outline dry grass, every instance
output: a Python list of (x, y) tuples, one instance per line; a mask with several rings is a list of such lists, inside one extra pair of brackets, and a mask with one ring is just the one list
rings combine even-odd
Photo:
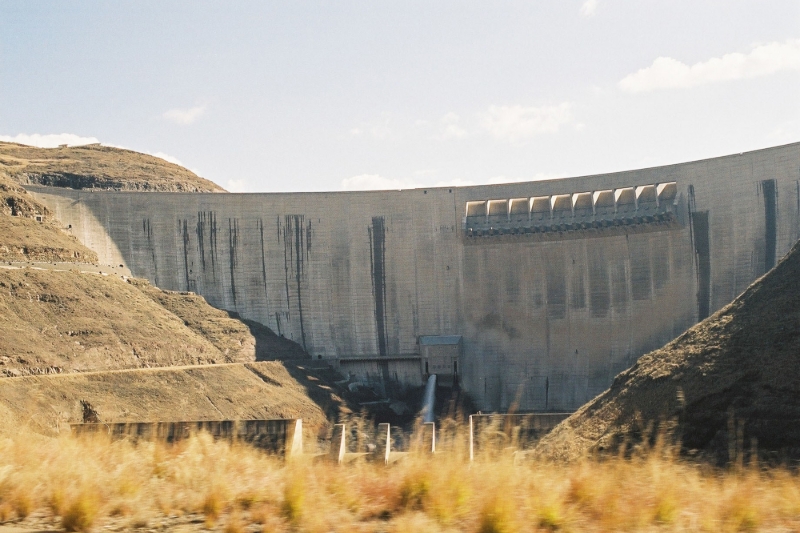
[[(64, 272), (29, 269), (8, 270), (0, 269), (0, 350), (0, 375), (25, 375), (51, 369), (58, 372), (90, 371), (129, 368), (254, 361), (254, 350), (223, 353), (206, 338), (186, 326), (183, 320), (154, 301), (135, 286), (114, 276), (102, 276), (74, 271)], [(244, 341), (247, 337), (230, 335), (231, 341)], [(236, 320), (228, 319), (229, 323), (247, 329)], [(202, 300), (203, 309), (216, 311)]]
[(86, 188), (143, 191), (212, 192), (225, 192), (218, 185), (197, 175), (185, 168), (156, 157), (128, 150), (96, 145), (54, 148), (40, 148), (12, 143), (0, 142), (0, 170), (4, 170), (16, 181), (22, 184), (38, 184), (79, 189)]
[(442, 451), (435, 456), (414, 453), (390, 466), (358, 460), (343, 467), (308, 459), (286, 462), (244, 446), (216, 441), (204, 435), (173, 445), (65, 437), (50, 439), (25, 434), (0, 441), (0, 519), (30, 523), (33, 515), (44, 524), (75, 531), (98, 530), (105, 526), (120, 529), (171, 527), (181, 520), (182, 527), (236, 532), (253, 531), (465, 531), (482, 532), (579, 531), (788, 531), (800, 528), (800, 477), (786, 469), (735, 468), (726, 471), (676, 459), (669, 450), (655, 449), (628, 459), (584, 460), (566, 464), (526, 461), (509, 450), (481, 454), (470, 465), (462, 428), (452, 425), (439, 442)]
[(113, 421), (126, 422), (157, 420), (220, 420), (302, 418), (309, 429), (306, 433), (312, 435), (311, 428), (322, 428), (326, 423), (326, 414), (309, 396), (317, 383), (293, 377), (283, 362), (262, 362), (249, 364), (210, 365), (23, 377), (0, 379), (0, 436), (14, 433), (20, 426), (45, 435), (56, 435), (69, 424), (85, 422), (86, 406), (90, 407), (101, 422)]

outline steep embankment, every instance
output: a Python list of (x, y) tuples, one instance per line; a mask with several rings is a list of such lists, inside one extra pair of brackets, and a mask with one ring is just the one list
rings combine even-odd
[(15, 183), (0, 169), (0, 261), (47, 261), (70, 262), (97, 262), (97, 255), (61, 228), (60, 223), (52, 217), (48, 209), (42, 204), (36, 201), (26, 190)]
[[(219, 187), (178, 166), (135, 152), (94, 146), (45, 150), (0, 142), (0, 376), (0, 431), (16, 431), (24, 424), (39, 432), (52, 434), (66, 423), (83, 422), (86, 411), (103, 421), (204, 420), (301, 417), (310, 425), (318, 425), (353, 408), (336, 393), (331, 377), (298, 364), (309, 357), (299, 345), (275, 335), (269, 328), (210, 306), (200, 295), (161, 290), (145, 281), (107, 274), (116, 267), (98, 267), (96, 254), (78, 242), (18, 182), (61, 186), (170, 191), (221, 191)], [(268, 359), (294, 359), (293, 364), (253, 362)]]
[(40, 148), (12, 143), (0, 142), (0, 170), (4, 170), (10, 177), (22, 185), (33, 184), (79, 189), (92, 188), (145, 191), (203, 192), (225, 192), (223, 188), (210, 181), (200, 177), (183, 167), (157, 157), (128, 150), (97, 145), (53, 148)]
[[(254, 342), (238, 321), (228, 318), (221, 326), (225, 332), (223, 339), (217, 341), (226, 347), (223, 352), (210, 340), (186, 326), (184, 321), (137, 288), (118, 277), (67, 271), (50, 271), (27, 268), (0, 270), (0, 376), (181, 365), (255, 361)], [(211, 314), (218, 312), (203, 301), (205, 309)]]
[[(257, 363), (100, 372), (53, 376), (32, 376), (0, 380), (0, 433), (26, 426), (39, 433), (53, 434), (73, 423), (82, 423), (87, 412), (101, 422), (111, 421), (120, 422), (151, 421), (302, 418), (307, 425), (320, 426), (326, 422), (326, 415), (322, 408), (309, 397), (310, 389), (317, 386), (294, 378), (280, 362)], [(342, 402), (337, 397), (330, 395), (331, 403)]]
[[(13, 182), (0, 170), (0, 325), (0, 376), (235, 362), (288, 358), (308, 358), (307, 354), (295, 343), (279, 337), (263, 325), (240, 320), (238, 316), (211, 307), (201, 296), (160, 290), (141, 280), (124, 281), (116, 276), (103, 276), (84, 272), (99, 269), (86, 264), (97, 260), (97, 256), (61, 227), (57, 220), (21, 186)], [(86, 172), (98, 174), (106, 168), (96, 160), (81, 162)], [(0, 143), (0, 148), (13, 148), (32, 157), (38, 149)], [(67, 172), (71, 163), (55, 160), (47, 164)], [(141, 155), (125, 151), (121, 155), (135, 158)], [(44, 262), (69, 263), (55, 266)], [(39, 266), (59, 270), (42, 270)], [(158, 183), (161, 178), (149, 176)]]
[(92, 371), (115, 369), (240, 362), (275, 359), (303, 360), (309, 357), (296, 343), (279, 337), (262, 324), (241, 321), (236, 315), (212, 307), (199, 295), (160, 290), (145, 281), (80, 272), (77, 265), (72, 271), (52, 271), (33, 268), (0, 268), (0, 376)]
[(131, 279), (131, 283), (160, 305), (180, 318), (187, 327), (206, 338), (224, 354), (239, 354), (258, 361), (281, 359), (306, 359), (310, 357), (299, 344), (279, 336), (266, 326), (254, 321), (242, 319), (235, 313), (214, 308), (210, 306), (203, 297), (192, 293), (162, 290), (149, 284), (148, 281)]
[(800, 246), (799, 242), (774, 269), (753, 284), (733, 302), (662, 348), (641, 357), (633, 367), (617, 376), (611, 388), (584, 406), (540, 442), (537, 452), (555, 458), (574, 458), (593, 451), (614, 451), (627, 439), (632, 442), (649, 437), (647, 426), (665, 420), (673, 421), (675, 434), (685, 452), (694, 450), (722, 461), (730, 460), (729, 450), (748, 449), (756, 440), (760, 450), (777, 452), (783, 458), (800, 458), (800, 287)]

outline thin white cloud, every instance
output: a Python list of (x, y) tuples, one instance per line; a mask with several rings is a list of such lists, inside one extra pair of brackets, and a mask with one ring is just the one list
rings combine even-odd
[(562, 174), (542, 173), (538, 173), (532, 176), (517, 176), (511, 177), (503, 175), (494, 176), (487, 179), (481, 184), (499, 184), (523, 182), (536, 181), (555, 179), (563, 176)]
[(150, 155), (157, 157), (174, 164), (181, 166), (185, 166), (178, 158), (162, 152), (156, 152)]
[(240, 193), (243, 192), (247, 192), (248, 188), (246, 183), (244, 179), (229, 179), (226, 183), (225, 188), (230, 192)]
[(582, 5), (580, 9), (580, 15), (584, 17), (590, 17), (594, 15), (597, 9), (598, 5), (598, 0), (586, 0)]
[(415, 188), (422, 185), (409, 179), (401, 179), (389, 178), (376, 174), (362, 174), (352, 177), (343, 179), (341, 183), (341, 189), (347, 191), (370, 190), (394, 190)]
[(185, 109), (179, 108), (170, 109), (162, 114), (163, 119), (179, 124), (186, 125), (194, 123), (198, 119), (205, 113), (207, 106), (205, 105), (199, 105), (194, 107)]
[(472, 180), (466, 180), (459, 178), (452, 178), (435, 182), (431, 187), (461, 187), (479, 185), (481, 184)]
[(516, 143), (538, 134), (557, 132), (562, 126), (572, 121), (572, 104), (568, 102), (555, 105), (547, 105), (538, 107), (517, 105), (511, 106), (490, 106), (483, 119), (482, 125), (490, 134), (499, 139)]
[(74, 134), (65, 133), (59, 134), (19, 134), (15, 136), (0, 135), (0, 141), (10, 142), (43, 148), (55, 148), (61, 145), (77, 146), (100, 143), (98, 139), (94, 137), (85, 137)]
[(790, 39), (782, 43), (775, 42), (753, 46), (748, 53), (730, 53), (690, 65), (669, 57), (659, 57), (651, 65), (623, 78), (618, 85), (624, 92), (637, 93), (661, 89), (684, 88), (713, 83), (764, 76), (783, 71), (800, 70), (800, 39)]
[(460, 126), (460, 119), (459, 115), (453, 112), (449, 112), (440, 119), (439, 124), (440, 131), (436, 138), (440, 140), (459, 139), (467, 136), (468, 131)]
[[(521, 182), (535, 181), (559, 178), (563, 174), (550, 174), (538, 173), (532, 176), (511, 176), (500, 175), (478, 180), (464, 179), (455, 177), (439, 179), (434, 171), (419, 171), (414, 173), (412, 178), (402, 179), (388, 178), (378, 174), (364, 174), (343, 179), (341, 183), (341, 189), (346, 191), (387, 190), (412, 189), (430, 187), (460, 187)], [(235, 191), (229, 181), (228, 190)]]
[(362, 123), (350, 129), (350, 135), (357, 137), (367, 135), (379, 140), (384, 140), (388, 138), (393, 137), (395, 132), (392, 126), (393, 118), (392, 114), (384, 111), (375, 122), (369, 123)]

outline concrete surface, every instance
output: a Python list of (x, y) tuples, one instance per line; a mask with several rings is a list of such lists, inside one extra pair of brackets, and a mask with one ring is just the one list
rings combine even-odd
[[(102, 264), (119, 265), (165, 289), (198, 292), (215, 306), (240, 313), (303, 345), (316, 358), (416, 354), (419, 335), (463, 335), (460, 384), (483, 410), (504, 410), (517, 401), (520, 409), (573, 410), (608, 387), (614, 376), (641, 355), (660, 346), (728, 302), (775, 263), (797, 239), (800, 222), (800, 143), (751, 152), (676, 165), (593, 176), (501, 185), (366, 192), (267, 194), (209, 194), (98, 192), (29, 187), (82, 242), (96, 251)], [(388, 362), (374, 371), (391, 377)]]

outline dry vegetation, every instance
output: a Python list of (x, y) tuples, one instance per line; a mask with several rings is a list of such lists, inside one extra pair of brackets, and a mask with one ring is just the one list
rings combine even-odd
[[(254, 344), (246, 330), (239, 335), (229, 334), (226, 343), (226, 352), (222, 352), (208, 339), (187, 327), (183, 320), (154, 301), (135, 286), (117, 277), (68, 271), (64, 272), (32, 269), (0, 269), (0, 376), (145, 367), (255, 361)], [(237, 320), (226, 318), (231, 330), (241, 326)], [(216, 311), (203, 300), (202, 305), (210, 312)]]
[(222, 188), (210, 181), (200, 177), (183, 167), (153, 156), (123, 149), (94, 145), (54, 148), (40, 148), (11, 143), (0, 142), (0, 171), (4, 171), (21, 185), (33, 184), (72, 188), (76, 189), (91, 188), (143, 191), (207, 192), (225, 192)]
[(328, 416), (334, 416), (345, 406), (344, 401), (310, 371), (298, 368), (288, 369), (279, 361), (246, 364), (210, 365), (20, 377), (0, 379), (0, 436), (25, 428), (46, 435), (55, 435), (68, 424), (84, 422), (88, 409), (99, 422), (124, 422), (303, 418), (310, 427), (324, 427)]
[(785, 469), (760, 469), (754, 465), (722, 470), (678, 460), (666, 449), (657, 448), (629, 459), (583, 460), (567, 464), (526, 461), (501, 448), (479, 456), (473, 464), (468, 463), (463, 430), (451, 426), (439, 444), (443, 451), (432, 456), (414, 452), (389, 466), (357, 460), (341, 467), (304, 457), (289, 463), (242, 445), (215, 442), (205, 434), (171, 445), (63, 437), (51, 439), (24, 434), (0, 440), (0, 519), (28, 527), (85, 530), (161, 529), (243, 531), (380, 531), (395, 532), (444, 531), (497, 532), (564, 531), (790, 531), (800, 528), (800, 477)]
[[(96, 254), (62, 229), (46, 208), (22, 187), (11, 181), (0, 167), (0, 293), (0, 377), (63, 372), (236, 362), (276, 359), (301, 359), (309, 357), (299, 345), (276, 335), (267, 327), (210, 306), (201, 295), (160, 290), (143, 280), (130, 279), (128, 284), (115, 276), (100, 276), (79, 271), (91, 268), (84, 263), (97, 261)], [(38, 262), (35, 268), (18, 269), (21, 262)], [(55, 266), (48, 262), (71, 262)], [(39, 267), (61, 270), (43, 270)]]

